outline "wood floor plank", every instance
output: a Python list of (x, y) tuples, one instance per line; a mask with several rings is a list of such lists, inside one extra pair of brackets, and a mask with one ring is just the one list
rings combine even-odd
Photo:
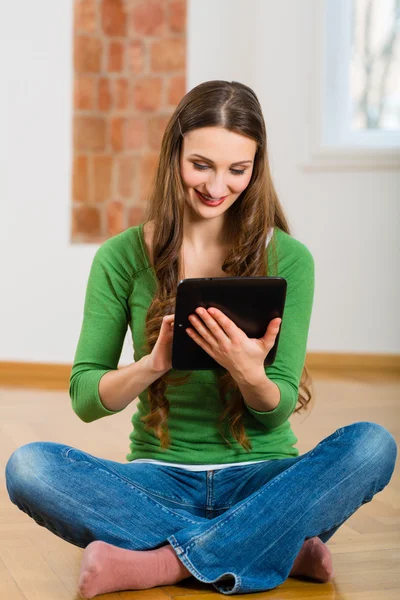
[(55, 598), (58, 600), (71, 600), (71, 595), (39, 552), (37, 548), (33, 547), (16, 547), (12, 548), (0, 548), (0, 556), (9, 573), (23, 594), (26, 600), (41, 600)]
[[(312, 583), (293, 579), (289, 579), (277, 588), (261, 593), (251, 593), (251, 598), (255, 600), (291, 600), (295, 598), (297, 600), (343, 600), (341, 596), (337, 594), (337, 591), (332, 583), (320, 584)], [(221, 593), (217, 592), (208, 592), (198, 595), (194, 589), (192, 593), (177, 594), (173, 589), (170, 593), (172, 598), (177, 598), (180, 600), (194, 600), (199, 597), (202, 600), (221, 600)], [(235, 594), (235, 599), (242, 600), (249, 600), (250, 594)]]
[[(172, 596), (167, 593), (162, 587), (145, 590), (133, 591), (127, 591), (119, 592), (119, 599), (122, 600), (171, 600)], [(109, 600), (108, 596), (103, 596)]]
[[(0, 556), (0, 598), (8, 600), (27, 600), (23, 594), (14, 580), (9, 570), (6, 566)], [(0, 539), (0, 548), (2, 543)]]
[(340, 596), (346, 600), (399, 600), (399, 589), (383, 589), (378, 591), (370, 591), (372, 592), (365, 591), (352, 593), (346, 592), (345, 596)]

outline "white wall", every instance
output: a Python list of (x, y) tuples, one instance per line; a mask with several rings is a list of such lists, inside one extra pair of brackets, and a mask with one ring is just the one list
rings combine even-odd
[[(272, 168), (275, 183), (295, 235), (310, 248), (316, 260), (316, 293), (309, 340), (309, 351), (398, 353), (400, 349), (398, 309), (400, 302), (397, 267), (399, 250), (395, 222), (399, 215), (395, 199), (400, 175), (391, 171), (305, 173), (297, 169), (308, 134), (307, 108), (313, 64), (310, 37), (312, 2), (308, 0), (298, 3), (287, 0), (189, 0), (188, 37), (188, 89), (208, 79), (234, 79), (252, 86), (262, 103), (267, 127)], [(0, 100), (0, 253), (1, 268), (0, 360), (61, 363), (72, 363), (80, 330), (87, 277), (97, 245), (71, 245), (69, 240), (70, 220), (72, 57), (72, 2), (43, 0), (39, 4), (23, 0), (17, 3), (8, 3), (0, 23), (0, 70), (2, 77)], [(127, 342), (121, 360), (122, 365), (130, 361), (130, 346)]]

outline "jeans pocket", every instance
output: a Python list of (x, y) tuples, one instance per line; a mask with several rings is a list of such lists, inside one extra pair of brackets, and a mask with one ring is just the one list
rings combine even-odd
[(73, 463), (80, 462), (84, 463), (89, 466), (94, 467), (99, 466), (95, 463), (97, 462), (95, 458), (90, 456), (85, 452), (75, 448), (68, 446), (63, 449), (62, 454), (63, 458)]

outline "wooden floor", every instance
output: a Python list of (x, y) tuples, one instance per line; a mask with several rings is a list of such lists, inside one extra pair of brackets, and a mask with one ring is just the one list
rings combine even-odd
[[(124, 462), (129, 445), (130, 419), (131, 413), (128, 409), (110, 418), (105, 418), (89, 425), (80, 421), (72, 411), (67, 393), (9, 388), (0, 390), (1, 431), (0, 444), (0, 598), (10, 600), (78, 600), (77, 585), (81, 557), (83, 550), (64, 541), (37, 524), (10, 502), (5, 488), (4, 469), (8, 458), (17, 447), (32, 441), (51, 441), (68, 444), (101, 457)], [(328, 545), (333, 555), (336, 576), (331, 583), (321, 584), (290, 578), (279, 587), (266, 592), (251, 595), (252, 599), (309, 600), (392, 600), (400, 598), (400, 500), (399, 462), (388, 487), (354, 513), (329, 541)], [(314, 378), (316, 402), (309, 416), (292, 415), (291, 421), (295, 434), (299, 438), (298, 447), (301, 454), (311, 449), (322, 439), (340, 427), (358, 421), (374, 421), (386, 427), (395, 437), (398, 444), (400, 439), (399, 407), (400, 383), (399, 378), (370, 375), (335, 377), (327, 376)], [(223, 597), (213, 586), (200, 583), (194, 578), (189, 578), (174, 586), (161, 587), (143, 591), (114, 593), (95, 597), (110, 600), (132, 599), (163, 600), (170, 598), (212, 600)], [(246, 594), (234, 596), (238, 598), (251, 597)]]

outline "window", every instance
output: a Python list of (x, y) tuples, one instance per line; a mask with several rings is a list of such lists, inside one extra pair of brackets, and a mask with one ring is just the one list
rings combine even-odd
[(400, 168), (400, 0), (323, 0), (315, 2), (315, 55), (319, 57), (315, 64), (315, 84), (312, 101), (312, 116), (313, 130), (308, 164), (303, 168), (350, 168), (357, 167), (380, 168)]

